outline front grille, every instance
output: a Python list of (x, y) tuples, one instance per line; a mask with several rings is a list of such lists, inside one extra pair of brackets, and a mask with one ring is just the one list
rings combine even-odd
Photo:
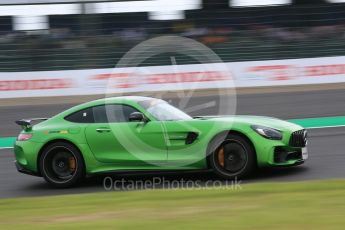
[(292, 135), (291, 134), (289, 145), (292, 147), (305, 147), (307, 143), (307, 131), (305, 129), (294, 132)]

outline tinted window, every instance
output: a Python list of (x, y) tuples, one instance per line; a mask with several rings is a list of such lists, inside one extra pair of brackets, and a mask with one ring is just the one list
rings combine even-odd
[(91, 108), (86, 108), (88, 109), (81, 110), (65, 117), (66, 120), (71, 122), (82, 123), (92, 123), (94, 122), (93, 113)]
[(110, 105), (105, 105), (93, 107), (93, 112), (95, 123), (106, 123), (111, 122), (109, 123), (122, 122), (129, 122), (129, 115), (134, 112), (138, 112), (136, 109), (130, 106), (124, 105), (108, 104)]
[(185, 120), (189, 120), (193, 118), (176, 107), (175, 107), (162, 100), (158, 99), (154, 99), (150, 100), (140, 101), (139, 104), (145, 108), (148, 113), (149, 113), (159, 121), (170, 121)]

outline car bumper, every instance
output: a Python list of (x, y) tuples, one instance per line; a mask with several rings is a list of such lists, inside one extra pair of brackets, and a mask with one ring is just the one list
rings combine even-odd
[(308, 152), (306, 147), (292, 147), (285, 143), (280, 141), (268, 141), (260, 143), (259, 142), (255, 143), (258, 161), (258, 167), (264, 167), (287, 166), (285, 167), (291, 166), (295, 166), (304, 163), (308, 158)]
[(41, 176), (36, 172), (32, 171), (28, 169), (26, 169), (16, 161), (14, 163), (16, 168), (18, 172), (29, 175), (36, 176)]
[(43, 144), (30, 141), (16, 141), (14, 148), (15, 159), (18, 164), (20, 167), (18, 168), (22, 168), (26, 171), (37, 173), (38, 171), (37, 162), (37, 158), (39, 150)]
[(301, 165), (305, 163), (305, 161), (303, 160), (298, 160), (292, 163), (280, 164), (275, 164), (269, 165), (272, 167), (281, 168), (285, 168)]
[[(296, 130), (287, 131), (283, 133), (283, 138), (280, 140), (270, 140), (261, 136), (255, 132), (251, 132), (247, 135), (252, 142), (256, 152), (257, 158), (257, 163), (259, 167), (273, 167), (278, 166), (287, 167), (302, 164), (308, 159), (308, 152), (306, 147), (303, 147), (304, 144), (300, 143), (297, 144), (291, 143), (291, 134), (299, 130), (303, 130), (303, 127), (297, 127)], [(300, 147), (296, 146), (300, 145)]]
[(274, 157), (273, 159), (275, 163), (283, 163), (292, 160), (307, 160), (308, 158), (308, 153), (307, 148), (292, 148), (280, 146), (274, 148)]

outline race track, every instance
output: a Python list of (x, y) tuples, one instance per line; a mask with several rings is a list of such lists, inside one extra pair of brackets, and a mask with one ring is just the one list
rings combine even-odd
[[(345, 116), (345, 90), (331, 90), (326, 91), (299, 92), (239, 95), (237, 103), (237, 114), (247, 114), (272, 116), (284, 119), (336, 116)], [(339, 127), (337, 128), (315, 129), (309, 131), (309, 150), (310, 158), (306, 164), (295, 168), (261, 170), (251, 177), (246, 181), (294, 181), (318, 179), (341, 178), (345, 178), (345, 152), (343, 146), (345, 138), (345, 127)], [(96, 178), (90, 179), (80, 187), (71, 189), (59, 190), (53, 189), (46, 185), (43, 179), (24, 175), (17, 173), (13, 164), (14, 157), (11, 149), (0, 150), (0, 198), (8, 197), (31, 196), (66, 194), (99, 191), (104, 191), (102, 184), (102, 178)], [(20, 129), (15, 125), (13, 121), (20, 118), (39, 117), (49, 117), (72, 106), (72, 104), (64, 104), (62, 103), (58, 105), (28, 106), (20, 106), (0, 107), (1, 130), (0, 137), (7, 137), (16, 136)], [(198, 174), (168, 175), (159, 175), (173, 179), (177, 178), (206, 180), (210, 177), (204, 173), (196, 173)], [(192, 105), (199, 105), (213, 100), (213, 96), (205, 96), (192, 99), (189, 103)], [(197, 114), (191, 115), (212, 115), (218, 109), (218, 107), (200, 109)], [(136, 179), (138, 176), (130, 176), (126, 176)], [(177, 100), (172, 99), (172, 105)], [(148, 175), (149, 178), (154, 175)]]

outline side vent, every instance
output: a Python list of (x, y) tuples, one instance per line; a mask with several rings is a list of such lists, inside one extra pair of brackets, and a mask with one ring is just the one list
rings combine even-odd
[(197, 138), (198, 137), (198, 133), (192, 132), (190, 132), (187, 134), (186, 141), (187, 146), (188, 144), (192, 144)]

